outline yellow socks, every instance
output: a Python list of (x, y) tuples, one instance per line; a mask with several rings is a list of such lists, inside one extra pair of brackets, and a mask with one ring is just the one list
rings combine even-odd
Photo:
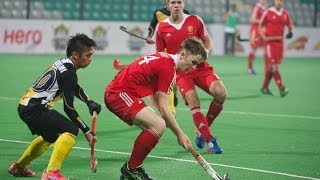
[(51, 172), (53, 171), (60, 170), (61, 167), (63, 162), (71, 150), (75, 143), (76, 136), (73, 135), (73, 134), (66, 132), (62, 134), (61, 134), (55, 143), (55, 144), (50, 160), (47, 168), (47, 172)]
[(173, 90), (170, 95), (169, 102), (169, 106), (171, 111), (175, 116), (176, 113), (174, 105), (174, 95)]
[(29, 165), (32, 161), (38, 157), (48, 149), (51, 143), (44, 141), (45, 140), (41, 137), (43, 136), (39, 136), (33, 140), (18, 161), (19, 164), (23, 166), (25, 166)]

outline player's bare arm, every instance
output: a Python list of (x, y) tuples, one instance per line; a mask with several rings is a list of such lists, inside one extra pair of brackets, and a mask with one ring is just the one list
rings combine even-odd
[(202, 40), (204, 46), (207, 51), (207, 53), (211, 50), (212, 46), (212, 41), (209, 35), (207, 35), (203, 37)]
[(177, 137), (178, 139), (179, 144), (185, 148), (187, 150), (190, 143), (190, 141), (189, 139), (180, 128), (175, 118), (170, 109), (168, 104), (169, 98), (170, 95), (162, 92), (158, 92), (158, 98), (159, 110), (167, 125)]

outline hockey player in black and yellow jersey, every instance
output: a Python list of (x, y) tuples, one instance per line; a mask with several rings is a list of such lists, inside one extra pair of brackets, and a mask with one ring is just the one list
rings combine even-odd
[[(25, 93), (19, 102), (18, 111), (20, 117), (28, 126), (32, 134), (39, 135), (33, 140), (17, 162), (13, 163), (7, 171), (14, 176), (30, 177), (36, 174), (27, 167), (30, 163), (46, 151), (51, 144), (55, 142), (54, 148), (50, 158), (49, 163), (42, 175), (41, 179), (68, 179), (59, 172), (63, 162), (71, 150), (74, 144), (80, 128), (84, 134), (89, 144), (96, 141), (96, 136), (85, 123), (74, 108), (74, 97), (77, 97), (87, 105), (91, 114), (95, 111), (100, 114), (101, 109), (101, 105), (90, 99), (78, 83), (78, 78), (76, 72), (78, 69), (87, 67), (91, 63), (94, 52), (95, 42), (84, 34), (77, 34), (68, 41), (66, 53), (67, 57), (63, 59), (58, 60), (41, 75)], [(68, 118), (52, 108), (55, 102), (63, 98), (64, 110)]]

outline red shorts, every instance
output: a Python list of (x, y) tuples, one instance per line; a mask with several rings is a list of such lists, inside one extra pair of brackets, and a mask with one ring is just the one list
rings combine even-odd
[(213, 81), (220, 80), (219, 78), (212, 69), (208, 68), (198, 68), (194, 70), (191, 70), (195, 73), (188, 73), (182, 74), (177, 76), (177, 85), (186, 104), (187, 104), (185, 97), (185, 94), (189, 92), (190, 90), (194, 90), (196, 86), (200, 88), (206, 92), (210, 94), (209, 89), (210, 86)]
[(104, 98), (106, 107), (113, 113), (116, 115), (126, 123), (131, 126), (134, 119), (137, 113), (142, 109), (147, 106), (144, 101), (140, 98), (138, 97), (125, 92), (112, 92), (110, 93), (106, 91), (105, 94)]
[(250, 44), (252, 48), (259, 48), (264, 47), (264, 42), (258, 30), (259, 29), (253, 28), (251, 29), (250, 30)]
[(283, 42), (281, 41), (271, 41), (266, 43), (266, 53), (267, 59), (269, 64), (281, 64), (282, 62), (284, 47)]

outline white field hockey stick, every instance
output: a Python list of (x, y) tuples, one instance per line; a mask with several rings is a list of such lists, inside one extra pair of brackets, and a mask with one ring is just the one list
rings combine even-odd
[[(91, 150), (90, 165), (92, 171), (94, 174), (97, 170), (97, 166), (98, 162), (96, 158), (95, 160), (94, 151), (95, 142), (92, 142), (90, 146), (91, 146)], [(95, 135), (96, 133), (96, 127), (97, 115), (96, 111), (94, 111), (92, 117), (92, 125), (91, 130)]]
[(207, 172), (213, 179), (214, 180), (230, 180), (230, 178), (228, 174), (224, 174), (223, 178), (213, 169), (199, 153), (191, 146), (189, 146), (189, 150), (197, 161)]

